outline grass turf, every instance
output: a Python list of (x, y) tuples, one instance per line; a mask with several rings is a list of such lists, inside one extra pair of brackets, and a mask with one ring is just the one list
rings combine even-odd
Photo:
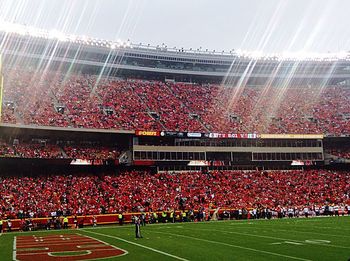
[(0, 236), (0, 261), (12, 260), (13, 240), (16, 235), (45, 235), (71, 233), (79, 233), (100, 240), (128, 251), (127, 255), (104, 260), (237, 260), (340, 260), (347, 261), (350, 257), (350, 217), (330, 217), (325, 218), (266, 220), (222, 221), (216, 222), (194, 223), (159, 224), (142, 227), (143, 239), (134, 239), (134, 226), (116, 226), (89, 228), (74, 230), (47, 231), (16, 233), (5, 233)]

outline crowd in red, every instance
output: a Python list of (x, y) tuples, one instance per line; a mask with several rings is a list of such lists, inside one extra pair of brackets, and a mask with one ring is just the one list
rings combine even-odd
[(215, 171), (208, 173), (197, 172), (187, 173), (164, 173), (152, 174), (148, 172), (131, 172), (116, 174), (93, 175), (89, 174), (79, 175), (59, 175), (28, 177), (1, 177), (0, 192), (2, 196), (0, 203), (0, 216), (11, 218), (22, 216), (39, 217), (51, 216), (53, 211), (63, 214), (90, 214), (113, 213), (137, 211), (161, 211), (173, 209), (192, 209), (225, 207), (235, 209), (243, 209), (256, 208), (262, 206), (274, 210), (282, 208), (288, 208), (321, 207), (327, 205), (335, 205), (345, 207), (350, 205), (350, 172), (318, 170), (310, 170), (308, 171), (277, 171), (267, 172)]
[(32, 142), (23, 142), (14, 144), (10, 144), (6, 142), (0, 140), (0, 157), (11, 157), (30, 158), (53, 159), (67, 158), (68, 159), (95, 160), (99, 160), (118, 159), (120, 155), (120, 151), (117, 147), (111, 146), (110, 147), (93, 144), (63, 144), (65, 143), (57, 144), (38, 143)]
[(15, 155), (22, 158), (64, 158), (64, 156), (63, 152), (60, 147), (56, 145), (46, 144), (47, 145), (37, 144), (26, 143), (22, 144), (14, 145), (14, 155)]
[(63, 148), (68, 158), (78, 159), (89, 160), (101, 160), (114, 159), (118, 159), (120, 153), (121, 152), (116, 149), (111, 148), (102, 146), (85, 146), (79, 145), (81, 146), (66, 146)]
[(14, 148), (7, 143), (0, 140), (0, 156), (3, 157), (12, 157), (16, 156), (14, 149)]
[(327, 152), (331, 154), (331, 155), (336, 156), (339, 158), (350, 159), (350, 149), (344, 149), (346, 150), (342, 149), (335, 149)]
[[(213, 85), (133, 80), (126, 80), (115, 78), (100, 78), (90, 75), (64, 75), (59, 72), (51, 72), (35, 71), (30, 69), (22, 70), (17, 68), (5, 70), (4, 101), (14, 103), (14, 109), (9, 109), (4, 105), (2, 121), (6, 123), (12, 123), (66, 127), (132, 130), (136, 129), (157, 130), (170, 130), (216, 132), (277, 133), (321, 133), (339, 135), (350, 133), (350, 88), (343, 86), (299, 86), (283, 87), (275, 86), (247, 87), (243, 86), (235, 87)], [(63, 111), (57, 110), (60, 105)]]

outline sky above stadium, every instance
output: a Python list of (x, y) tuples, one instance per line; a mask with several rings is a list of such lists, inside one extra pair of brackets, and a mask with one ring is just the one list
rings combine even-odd
[(132, 43), (139, 43), (157, 45), (165, 44), (170, 48), (199, 48), (220, 51), (238, 50), (259, 51), (266, 53), (299, 52), (329, 52), (350, 51), (350, 20), (349, 16), (350, 0), (209, 0), (0, 0), (0, 22), (4, 21), (28, 25), (49, 30), (57, 30), (71, 34), (85, 35), (110, 40), (126, 40), (130, 39)]

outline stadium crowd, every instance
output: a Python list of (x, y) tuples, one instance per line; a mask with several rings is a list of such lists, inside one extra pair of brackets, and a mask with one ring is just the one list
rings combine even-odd
[(15, 143), (17, 142), (11, 144), (0, 139), (0, 157), (10, 157), (44, 159), (63, 159), (61, 158), (70, 159), (93, 160), (108, 160), (110, 159), (115, 160), (119, 158), (121, 151), (115, 146), (103, 146), (99, 144), (89, 143), (66, 143), (62, 142), (57, 144), (53, 144), (40, 142), (28, 141)]
[(350, 148), (344, 147), (345, 148), (334, 149), (328, 150), (327, 153), (328, 153), (339, 158), (350, 159)]
[(207, 173), (200, 172), (180, 173), (164, 173), (152, 174), (146, 171), (142, 172), (133, 171), (116, 174), (106, 174), (94, 175), (85, 173), (80, 175), (64, 175), (9, 177), (0, 177), (0, 193), (2, 197), (0, 204), (0, 214), (3, 218), (38, 217), (49, 217), (53, 215), (92, 215), (108, 213), (160, 211), (168, 211), (173, 209), (190, 210), (225, 208), (244, 210), (264, 207), (274, 211), (293, 208), (302, 210), (306, 208), (311, 210), (320, 209), (325, 206), (335, 206), (343, 210), (350, 205), (350, 172), (318, 170), (309, 170), (307, 171), (278, 171), (264, 172), (252, 171), (248, 172), (236, 171), (215, 171)]
[(178, 130), (182, 131), (266, 133), (321, 133), (335, 135), (350, 134), (350, 88), (343, 86), (290, 86), (282, 88), (274, 86), (247, 87), (243, 86), (235, 87), (204, 84), (196, 84), (154, 81), (130, 80), (115, 78), (98, 78), (92, 75), (64, 75), (59, 72), (37, 71), (30, 69), (13, 68), (5, 70), (4, 99), (12, 108), (3, 103), (2, 122), (10, 123), (65, 127), (132, 130), (136, 129), (157, 130)]
[(63, 149), (65, 152), (68, 158), (78, 159), (89, 160), (101, 160), (114, 159), (118, 159), (119, 155), (120, 155), (120, 151), (117, 150), (112, 148), (101, 146), (85, 146), (79, 145), (81, 146), (65, 146)]

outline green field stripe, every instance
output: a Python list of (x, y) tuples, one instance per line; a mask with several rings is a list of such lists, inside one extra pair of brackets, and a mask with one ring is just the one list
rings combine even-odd
[(134, 242), (118, 237), (106, 234), (90, 231), (85, 230), (84, 232), (111, 238), (116, 239), (120, 241), (140, 247), (166, 256), (179, 260), (185, 261), (189, 261), (189, 260), (166, 252), (153, 248), (140, 244)]
[(222, 245), (235, 248), (261, 253), (269, 255), (277, 256), (291, 259), (298, 260), (308, 261), (312, 261), (313, 260), (286, 255), (273, 252), (256, 249), (237, 245), (230, 244), (223, 242), (210, 240), (199, 238), (194, 237), (180, 234), (174, 234), (163, 232), (157, 231), (153, 231), (151, 232), (158, 233), (168, 235), (170, 235), (185, 238), (209, 243)]
[[(337, 248), (350, 249), (350, 247), (336, 245), (328, 244), (322, 244), (308, 243), (304, 241), (292, 239), (290, 238), (284, 238), (276, 237), (265, 235), (250, 234), (233, 231), (222, 230), (218, 229), (211, 229), (191, 228), (187, 228), (185, 229), (199, 231), (197, 230), (206, 231), (213, 231), (220, 232), (226, 234), (234, 234), (243, 236), (254, 237), (270, 239), (277, 240), (288, 241), (292, 241), (296, 242), (301, 243), (312, 245), (319, 245)], [(291, 232), (290, 230), (287, 232)]]
[[(311, 231), (305, 231), (297, 230), (293, 229), (293, 232), (304, 233), (314, 234), (317, 235), (326, 236), (341, 237), (350, 238), (350, 236), (346, 235), (337, 234), (337, 235), (334, 234), (322, 233)], [(270, 228), (272, 232), (274, 230), (280, 231), (289, 232), (290, 232), (290, 230), (273, 227), (274, 228)], [(267, 228), (258, 227), (254, 226), (256, 227), (251, 227), (251, 229), (262, 229), (266, 230)], [(301, 227), (295, 226), (292, 227), (296, 227), (300, 228)]]

